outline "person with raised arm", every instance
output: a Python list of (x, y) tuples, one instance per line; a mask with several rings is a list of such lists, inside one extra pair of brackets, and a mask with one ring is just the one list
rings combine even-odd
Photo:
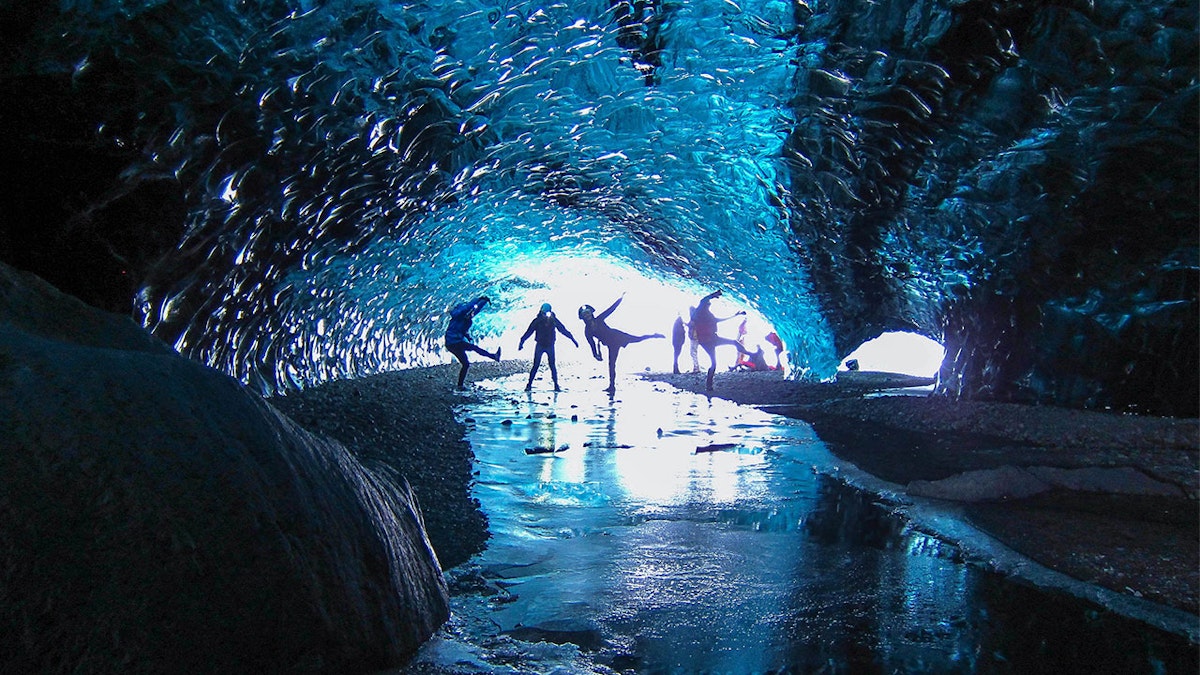
[(722, 337), (717, 333), (718, 324), (736, 317), (745, 315), (746, 311), (740, 311), (728, 317), (718, 318), (713, 314), (710, 305), (711, 301), (722, 296), (722, 291), (718, 290), (701, 298), (692, 319), (692, 325), (695, 331), (697, 341), (707, 354), (710, 360), (710, 366), (707, 373), (706, 384), (706, 390), (710, 392), (713, 388), (713, 381), (716, 368), (716, 359), (715, 350), (717, 346), (728, 345), (736, 347), (741, 354), (750, 354), (743, 345), (736, 340)]
[(547, 359), (553, 383), (554, 391), (561, 391), (558, 380), (554, 347), (557, 333), (561, 332), (565, 336), (578, 347), (578, 342), (554, 314), (550, 303), (543, 303), (538, 314), (531, 322), (528, 328), (520, 339), (518, 350), (522, 349), (526, 340), (532, 335), (535, 345), (533, 363), (525, 390), (530, 391), (544, 354)]
[(608, 326), (605, 321), (619, 305), (623, 299), (624, 294), (599, 315), (591, 305), (584, 305), (578, 310), (578, 315), (585, 325), (585, 339), (597, 361), (603, 361), (600, 345), (605, 345), (608, 349), (609, 387), (605, 390), (611, 393), (615, 393), (615, 384), (616, 362), (621, 348), (647, 339), (665, 338), (664, 334), (658, 333), (635, 336)]

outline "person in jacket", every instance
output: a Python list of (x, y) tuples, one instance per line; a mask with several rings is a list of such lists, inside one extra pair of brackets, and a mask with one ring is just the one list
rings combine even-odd
[(700, 346), (707, 354), (710, 360), (710, 364), (706, 380), (706, 390), (710, 392), (713, 388), (713, 380), (716, 368), (715, 348), (719, 346), (726, 345), (735, 346), (741, 354), (750, 355), (743, 345), (736, 340), (719, 336), (717, 332), (718, 324), (738, 316), (746, 315), (744, 311), (740, 311), (730, 317), (718, 318), (711, 311), (710, 304), (712, 300), (721, 297), (722, 291), (718, 290), (703, 297), (699, 302), (693, 317), (692, 324), (696, 334), (696, 339)]
[(523, 349), (526, 340), (532, 335), (535, 343), (533, 363), (525, 390), (529, 392), (544, 355), (547, 359), (555, 391), (561, 391), (558, 380), (555, 356), (555, 345), (556, 335), (560, 332), (578, 347), (578, 342), (554, 314), (550, 303), (543, 303), (537, 316), (532, 320), (527, 329), (520, 339), (518, 350)]
[(672, 332), (673, 362), (673, 374), (680, 374), (679, 364), (678, 362), (687, 334), (687, 326), (681, 315), (678, 315), (673, 323)]
[(591, 305), (584, 305), (578, 310), (578, 315), (585, 325), (585, 339), (597, 361), (603, 360), (600, 348), (601, 343), (608, 348), (609, 387), (605, 390), (611, 393), (615, 392), (615, 365), (620, 349), (630, 344), (653, 338), (666, 338), (660, 333), (635, 336), (613, 328), (606, 324), (606, 319), (620, 304), (624, 296), (615, 301), (610, 307), (597, 315)]
[(472, 343), (469, 334), (474, 316), (489, 303), (489, 298), (484, 295), (472, 301), (461, 303), (450, 310), (450, 318), (445, 335), (445, 346), (457, 359), (461, 365), (457, 381), (457, 389), (463, 389), (466, 375), (469, 369), (468, 352), (474, 352), (492, 359), (496, 361), (500, 361), (501, 351), (500, 347), (493, 353), (485, 350)]
[(784, 350), (784, 345), (781, 339), (775, 331), (771, 331), (766, 337), (765, 340), (774, 347), (776, 359), (776, 364), (771, 368), (774, 370), (778, 370), (782, 369), (782, 363), (781, 356)]

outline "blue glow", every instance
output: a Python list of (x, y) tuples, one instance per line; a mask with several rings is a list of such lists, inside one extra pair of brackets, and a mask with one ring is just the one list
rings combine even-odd
[[(506, 263), (603, 256), (669, 288), (721, 289), (774, 326), (788, 346), (793, 375), (824, 379), (837, 373), (836, 344), (905, 325), (952, 345), (948, 394), (1029, 397), (1077, 405), (1138, 404), (1193, 413), (1196, 388), (1195, 274), (1197, 13), (1174, 1), (1082, 3), (1078, 11), (1003, 2), (922, 3), (906, 8), (844, 0), (794, 4), (775, 0), (668, 2), (438, 0), (424, 3), (65, 1), (35, 17), (6, 74), (70, 82), (102, 144), (133, 149), (115, 191), (172, 176), (184, 201), (183, 236), (148, 260), (135, 303), (138, 320), (183, 353), (267, 391), (438, 361), (444, 311), (468, 294), (485, 292), (498, 301), (479, 338), (501, 340), (531, 281), (507, 270)], [(1162, 362), (1180, 364), (1164, 378)]]
[[(487, 294), (493, 301), (475, 320), (472, 336), (489, 350), (501, 344), (507, 356), (532, 356), (516, 352), (518, 338), (541, 303), (550, 302), (563, 322), (581, 341), (583, 332), (575, 312), (582, 303), (604, 309), (624, 293), (625, 297), (610, 324), (631, 333), (670, 333), (671, 323), (704, 295), (719, 287), (727, 294), (713, 307), (721, 317), (745, 309), (751, 339), (760, 339), (775, 326), (789, 326), (778, 331), (789, 348), (810, 359), (817, 352), (832, 357), (832, 340), (815, 310), (800, 298), (772, 292), (755, 281), (791, 275), (782, 253), (774, 257), (746, 253), (732, 240), (722, 254), (733, 267), (735, 255), (753, 255), (756, 266), (740, 274), (721, 274), (723, 286), (708, 286), (664, 271), (652, 255), (606, 221), (590, 213), (557, 208), (531, 196), (514, 193), (504, 200), (469, 199), (431, 214), (398, 239), (379, 239), (352, 256), (333, 256), (313, 260), (309, 267), (286, 278), (288, 311), (283, 315), (303, 320), (286, 332), (305, 340), (318, 316), (325, 319), (320, 345), (339, 344), (363, 373), (450, 361), (441, 344), (446, 309), (461, 300)], [(623, 351), (618, 366), (624, 372), (669, 369), (672, 347), (668, 339), (633, 346)], [(577, 352), (568, 344), (558, 350), (561, 362), (588, 361), (586, 350)], [(738, 321), (724, 323), (721, 333), (736, 338)], [(710, 250), (698, 263), (711, 266), (718, 255)], [(333, 365), (344, 369), (348, 364), (337, 360)], [(324, 307), (340, 308), (330, 314)]]
[[(646, 370), (669, 370), (672, 358), (671, 327), (678, 315), (686, 320), (699, 298), (711, 291), (694, 287), (690, 284), (670, 285), (605, 256), (551, 255), (534, 259), (524, 258), (509, 264), (506, 271), (525, 282), (526, 288), (507, 300), (510, 309), (492, 319), (490, 324), (511, 326), (501, 333), (500, 341), (506, 349), (517, 344), (537, 308), (544, 302), (550, 303), (560, 319), (582, 345), (579, 350), (572, 349), (569, 342), (560, 342), (557, 350), (559, 363), (576, 363), (586, 366), (594, 362), (583, 340), (583, 323), (577, 319), (577, 310), (583, 304), (593, 305), (599, 312), (623, 295), (621, 304), (609, 320), (610, 325), (633, 334), (660, 333), (667, 337), (633, 345), (622, 351), (618, 366), (619, 371), (628, 373)], [(755, 309), (746, 309), (723, 298), (712, 303), (718, 316), (730, 316), (739, 311), (747, 311), (747, 322), (755, 327), (755, 334), (764, 335), (771, 330), (765, 318)], [(722, 333), (735, 338), (738, 320), (723, 324)], [(527, 359), (533, 351), (530, 344), (523, 353), (509, 352)], [(598, 373), (607, 367), (597, 364)]]
[[(831, 376), (837, 366), (832, 337), (789, 242), (786, 214), (778, 207), (788, 188), (783, 145), (795, 121), (788, 108), (798, 46), (786, 38), (794, 19), (786, 3), (706, 1), (662, 8), (659, 36), (670, 48), (653, 68), (631, 56), (609, 2), (554, 4), (514, 1), (499, 7), (470, 1), (365, 10), (363, 23), (343, 22), (320, 10), (288, 17), (271, 38), (290, 47), (256, 55), (265, 63), (321, 51), (320, 73), (291, 71), (285, 87), (267, 77), (251, 86), (258, 128), (270, 136), (271, 156), (298, 163), (271, 181), (283, 194), (255, 194), (245, 186), (258, 164), (203, 166), (222, 209), (196, 211), (196, 221), (223, 220), (221, 243), (238, 240), (238, 270), (197, 269), (172, 287), (146, 288), (140, 308), (150, 328), (179, 320), (170, 310), (192, 305), (199, 292), (205, 320), (191, 322), (173, 341), (179, 349), (241, 378), (287, 387), (400, 367), (443, 362), (440, 341), (445, 309), (469, 294), (489, 294), (494, 305), (476, 320), (478, 340), (508, 342), (524, 308), (545, 298), (560, 308), (601, 303), (630, 286), (620, 322), (647, 325), (652, 315), (671, 316), (686, 304), (682, 296), (721, 288), (760, 323), (777, 327), (800, 374)], [(261, 223), (279, 221), (292, 230), (303, 265), (272, 267)], [(597, 268), (586, 300), (546, 273), (569, 265), (568, 260)], [(667, 289), (643, 309), (635, 299), (656, 285)], [(225, 124), (223, 134), (258, 133)], [(192, 237), (207, 237), (209, 229), (197, 226)]]

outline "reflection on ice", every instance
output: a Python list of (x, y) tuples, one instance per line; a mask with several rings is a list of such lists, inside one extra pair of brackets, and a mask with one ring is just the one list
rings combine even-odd
[[(490, 463), (486, 447), (524, 445), (527, 456), (530, 448), (557, 448), (556, 452), (516, 458), (524, 470), (535, 465), (539, 494), (580, 492), (580, 488), (568, 489), (562, 486), (596, 485), (597, 492), (621, 504), (624, 511), (646, 511), (687, 504), (715, 505), (764, 496), (766, 456), (768, 445), (813, 443), (811, 431), (801, 425), (787, 431), (789, 436), (767, 437), (763, 432), (775, 426), (764, 422), (747, 422), (745, 416), (752, 413), (720, 400), (709, 401), (690, 395), (668, 395), (664, 386), (629, 381), (615, 398), (586, 388), (593, 382), (578, 382), (573, 389), (560, 393), (540, 392), (509, 395), (486, 414), (478, 409), (471, 413), (476, 422), (471, 439), (482, 465)], [(514, 460), (508, 457), (495, 469), (497, 477), (507, 475), (503, 467)], [(496, 424), (488, 415), (499, 416), (513, 424)], [(697, 452), (715, 445), (729, 447), (711, 452)], [(490, 472), (483, 470), (479, 482), (485, 483)]]
[[(492, 537), (487, 550), (450, 574), (455, 620), (419, 655), (417, 672), (723, 672), (973, 671), (1070, 662), (1079, 656), (1074, 644), (1045, 646), (1042, 638), (1022, 633), (1028, 617), (1009, 622), (988, 607), (998, 583), (994, 577), (962, 563), (957, 548), (915, 531), (876, 497), (830, 477), (839, 469), (807, 425), (655, 384), (631, 380), (612, 398), (600, 390), (607, 382), (562, 378), (565, 391), (524, 393), (524, 375), (486, 384), (488, 401), (464, 411), (478, 465), (476, 493), (489, 520)], [(1118, 626), (1099, 638), (1113, 658), (1144, 666), (1147, 642)], [(1096, 631), (1095, 613), (1055, 597), (1063, 631)], [(535, 446), (556, 451), (527, 454)]]
[[(879, 613), (877, 598), (889, 598), (898, 608), (906, 603), (904, 570), (912, 564), (924, 575), (950, 564), (941, 555), (906, 564), (907, 548), (888, 556), (887, 577), (871, 547), (888, 548), (900, 536), (893, 518), (863, 515), (872, 507), (857, 493), (814, 473), (814, 465), (829, 462), (810, 428), (730, 404), (639, 381), (625, 381), (615, 398), (602, 393), (598, 381), (563, 380), (567, 391), (520, 393), (520, 376), (494, 384), (494, 400), (472, 409), (470, 438), (478, 460), (477, 493), (489, 518), (493, 540), (474, 563), (503, 590), (503, 601), (489, 603), (485, 613), (503, 631), (533, 642), (569, 632), (594, 632), (603, 637), (592, 666), (622, 662), (644, 670), (710, 669), (733, 672), (759, 671), (796, 661), (791, 647), (799, 631), (821, 630), (836, 650), (858, 641), (858, 624), (836, 628), (826, 610)], [(938, 582), (940, 607), (958, 607), (963, 595)], [(532, 447), (564, 448), (556, 452), (531, 455), (523, 451)], [(835, 573), (812, 574), (822, 559)], [(868, 524), (859, 529), (845, 523), (847, 514)], [(839, 600), (813, 604), (826, 591)]]

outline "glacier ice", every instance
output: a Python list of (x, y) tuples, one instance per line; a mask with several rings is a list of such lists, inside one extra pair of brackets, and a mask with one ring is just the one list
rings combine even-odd
[[(776, 326), (801, 377), (825, 378), (860, 344), (887, 331), (913, 331), (948, 348), (937, 389), (943, 394), (1194, 415), (1197, 405), (1197, 13), (1195, 0), (1026, 2), (927, 0), (899, 3), (666, 0), (356, 2), (351, 0), (63, 1), (52, 6), (13, 2), (4, 72), (50, 110), (45, 119), (11, 114), (15, 165), (55, 139), (40, 125), (88, 128), (86, 158), (105, 154), (113, 164), (66, 163), (59, 143), (52, 175), (88, 174), (93, 183), (64, 238), (87, 236), (113, 263), (95, 273), (131, 275), (134, 314), (184, 353), (268, 392), (445, 358), (438, 349), (443, 311), (465, 295), (487, 293), (513, 309), (537, 302), (547, 283), (514, 273), (511, 260), (598, 258), (687, 292), (721, 288)], [(69, 194), (70, 189), (27, 182), (9, 185), (26, 228), (8, 237), (3, 256), (54, 271), (53, 243), (38, 234), (36, 207)], [(151, 186), (169, 193), (136, 201), (154, 208), (116, 210)], [(499, 321), (480, 327), (496, 337), (507, 328)]]

